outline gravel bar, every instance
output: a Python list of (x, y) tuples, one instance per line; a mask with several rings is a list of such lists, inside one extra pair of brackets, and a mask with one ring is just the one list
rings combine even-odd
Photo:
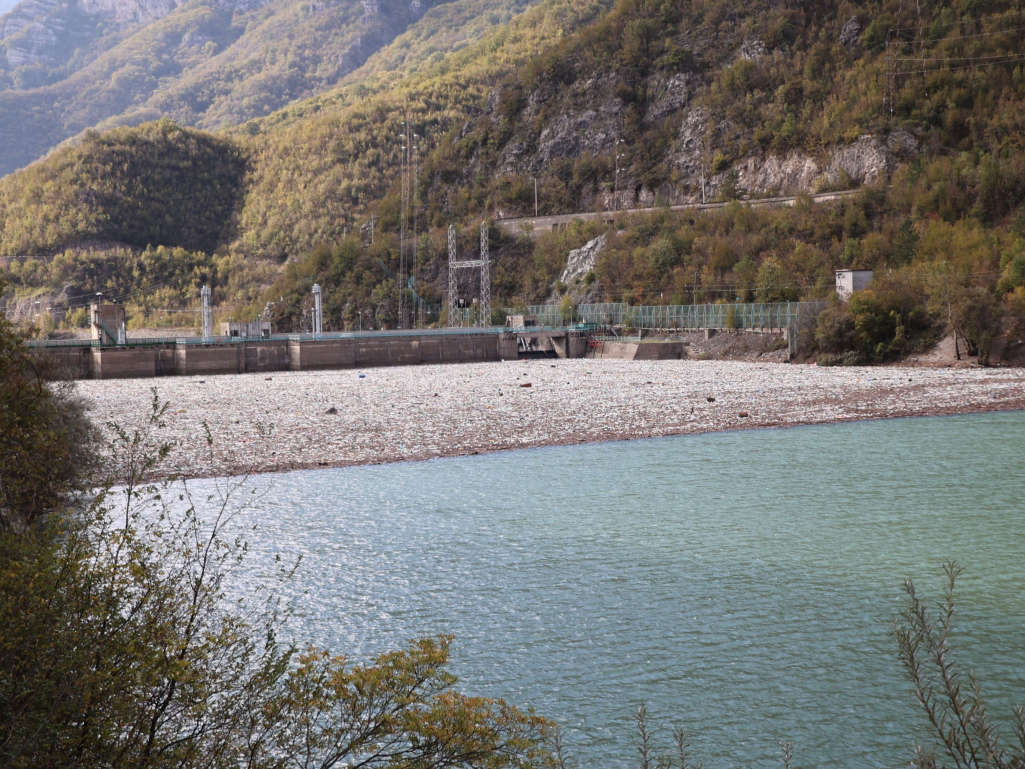
[[(305, 372), (83, 381), (76, 384), (96, 422), (134, 429), (145, 422), (154, 393), (169, 404), (163, 436), (180, 444), (160, 473), (200, 477), (422, 459), (528, 447), (762, 427), (1025, 408), (1025, 368), (820, 367), (809, 365), (687, 360), (649, 361), (539, 360)], [(205, 439), (207, 428), (213, 440), (211, 447)]]

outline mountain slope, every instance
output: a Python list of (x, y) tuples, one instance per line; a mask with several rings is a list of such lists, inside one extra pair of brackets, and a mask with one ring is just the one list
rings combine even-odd
[(30, 89), (54, 83), (76, 71), (100, 54), (110, 49), (142, 27), (163, 18), (182, 4), (183, 0), (24, 0), (0, 18), (0, 88)]
[[(112, 21), (118, 14), (88, 13), (79, 2), (56, 3), (52, 0), (28, 0), (3, 19), (0, 44), (7, 52), (7, 69), (0, 68), (0, 108), (0, 175), (30, 162), (59, 142), (90, 127), (138, 123), (170, 116), (184, 124), (209, 127), (242, 122), (331, 87), (418, 18), (432, 3), (425, 0), (330, 0), (306, 4), (283, 0), (260, 3), (195, 0), (176, 8), (167, 0), (167, 12), (124, 27)], [(15, 45), (28, 31), (36, 35), (31, 55)], [(108, 3), (124, 16), (127, 0), (114, 0)], [(71, 58), (61, 59), (50, 52), (78, 50)]]
[[(444, 293), (445, 229), (452, 222), (467, 239), (482, 217), (532, 212), (536, 178), (541, 213), (715, 198), (862, 185), (864, 192), (830, 208), (801, 203), (790, 211), (753, 211), (736, 202), (716, 215), (620, 217), (585, 285), (566, 287), (596, 297), (631, 301), (822, 298), (837, 266), (874, 268), (886, 276), (862, 317), (839, 317), (832, 332), (841, 341), (875, 328), (858, 349), (864, 359), (883, 359), (931, 333), (939, 317), (980, 330), (1017, 301), (1025, 308), (1025, 80), (1022, 66), (1025, 14), (1013, 0), (951, 0), (920, 9), (900, 0), (868, 0), (844, 4), (753, 0), (742, 8), (727, 0), (668, 3), (657, 0), (546, 0), (452, 54), (434, 57), (431, 46), (462, 45), (458, 31), (439, 21), (461, 19), (466, 29), (479, 28), (481, 0), (459, 0), (366, 61), (359, 80), (232, 129), (230, 142), (248, 161), (245, 176), (232, 180), (233, 229), (222, 231), (217, 250), (247, 264), (288, 262), (266, 297), (276, 302), (283, 322), (302, 317), (302, 302), (315, 279), (332, 298), (332, 312), (350, 322), (359, 308), (371, 308), (380, 322), (395, 322), (400, 268), (416, 272), (415, 293), (437, 303)], [(48, 187), (53, 166), (44, 163), (0, 181), (1, 253), (38, 244), (54, 251), (76, 242), (75, 214), (89, 195), (79, 181)], [(578, 227), (531, 242), (495, 235), (495, 296), (501, 301), (547, 298), (570, 249), (604, 229), (599, 225)], [(399, 245), (401, 144), (407, 129), (416, 134), (417, 261), (410, 270), (410, 243)], [(52, 237), (38, 235), (31, 199), (49, 188), (50, 205), (66, 211)], [(353, 237), (373, 214), (374, 243)], [(184, 172), (181, 185), (199, 184), (199, 174)], [(11, 240), (9, 232), (37, 234)]]
[(80, 243), (115, 243), (141, 249), (153, 244), (211, 252), (232, 237), (248, 162), (240, 148), (228, 140), (179, 127), (167, 120), (132, 129), (119, 129), (101, 135), (91, 131), (79, 146), (57, 150), (44, 167), (22, 176), (16, 199), (10, 196), (11, 187), (0, 184), (0, 220), (3, 224), (3, 248), (8, 254), (55, 250)]
[[(381, 83), (368, 82), (297, 104), (235, 130), (231, 143), (250, 160), (245, 178), (231, 178), (243, 228), (232, 248), (250, 256), (289, 257), (342, 235), (371, 202), (384, 195), (395, 179), (401, 125), (407, 114), (424, 138), (424, 152), (451, 127), (482, 109), (493, 81), (531, 56), (573, 18), (592, 18), (603, 6), (590, 0), (550, 0), (541, 7), (527, 11), (520, 19), (435, 65), (430, 75), (415, 74), (394, 88), (389, 81), (402, 73), (383, 74)], [(100, 238), (97, 229), (79, 223), (93, 221), (88, 202), (94, 177), (68, 176), (65, 169), (88, 165), (98, 137), (93, 136), (77, 146), (63, 148), (51, 158), (0, 180), (0, 253), (51, 252)], [(194, 174), (183, 174), (178, 181), (183, 194), (203, 195), (201, 164), (197, 159)], [(135, 244), (135, 238), (104, 230), (101, 240)], [(129, 147), (133, 131), (120, 130), (113, 135)], [(208, 248), (228, 248), (234, 241), (228, 237)], [(181, 241), (150, 241), (155, 245), (181, 245)], [(141, 175), (147, 174), (145, 162), (135, 166)], [(458, 0), (481, 8), (481, 0)], [(144, 218), (161, 215), (159, 210), (149, 210)], [(148, 224), (126, 222), (126, 229)], [(141, 136), (154, 129), (143, 125)]]
[[(824, 337), (823, 350), (856, 349), (854, 360), (878, 360), (910, 350), (947, 322), (978, 347), (1000, 332), (1002, 313), (1025, 318), (1025, 93), (1021, 51), (1025, 49), (1025, 16), (1016, 2), (947, 1), (922, 10), (897, 0), (852, 3), (752, 1), (742, 8), (724, 0), (676, 4), (650, 0), (619, 0), (614, 7), (488, 83), (488, 98), (433, 145), (420, 166), (423, 238), (420, 294), (440, 301), (444, 291), (444, 225), (532, 212), (535, 178), (543, 214), (805, 191), (865, 185), (865, 193), (835, 207), (757, 212), (739, 206), (691, 220), (669, 215), (619, 221), (586, 286), (589, 296), (628, 301), (707, 301), (739, 297), (772, 301), (828, 297), (836, 266), (874, 268), (882, 275), (876, 293), (859, 300), (859, 315), (844, 314)], [(346, 298), (336, 311), (371, 305), (379, 317), (395, 319), (395, 287), (383, 291), (398, 271), (396, 244), (376, 249), (379, 267), (353, 256), (350, 242), (330, 238), (329, 218), (316, 215), (325, 205), (338, 220), (361, 207), (358, 194), (341, 204), (332, 190), (366, 190), (367, 168), (349, 175), (342, 164), (351, 155), (310, 152), (290, 178), (303, 197), (294, 221), (270, 218), (286, 208), (264, 209), (275, 226), (263, 231), (242, 215), (242, 241), (258, 252), (271, 230), (279, 243), (336, 243), (333, 249), (317, 248), (267, 293), (290, 308), (283, 318), (301, 318), (302, 298), (313, 280)], [(501, 263), (515, 265), (516, 277), (494, 289), (507, 300), (546, 298), (569, 249), (580, 246), (602, 228), (582, 227), (527, 247), (498, 243)], [(376, 206), (384, 231), (398, 229), (395, 189)], [(304, 183), (307, 162), (337, 181), (323, 189)], [(275, 196), (256, 192), (246, 207), (263, 206)], [(353, 158), (368, 157), (365, 146), (350, 153)]]
[[(600, 0), (546, 0), (480, 39), (421, 71), (389, 73), (386, 69), (360, 83), (290, 107), (244, 127), (245, 143), (251, 147), (254, 159), (247, 198), (240, 217), (240, 240), (233, 246), (246, 254), (284, 259), (337, 239), (360, 224), (377, 199), (386, 198), (380, 209), (386, 220), (398, 222), (397, 188), (404, 120), (418, 136), (419, 156), (425, 166), (435, 146), (451, 141), (451, 134), (484, 110), (493, 85), (552, 45), (565, 33), (600, 15), (608, 7)], [(442, 194), (445, 200), (459, 196), (455, 189)]]
[(726, 1), (679, 4), (634, 0), (617, 4), (616, 10), (506, 81), (472, 130), (465, 132), (454, 156), (437, 162), (462, 170), (461, 182), (476, 189), (472, 200), (507, 214), (524, 213), (534, 202), (511, 194), (535, 176), (548, 209), (610, 208), (694, 201), (719, 195), (790, 193), (885, 180), (896, 167), (916, 156), (965, 150), (1018, 153), (1022, 150), (1025, 108), (1020, 51), (1025, 50), (1025, 15), (1015, 2), (994, 2), (981, 12), (976, 2), (943, 2), (918, 24), (912, 6), (885, 0), (853, 4), (750, 2), (741, 9)]

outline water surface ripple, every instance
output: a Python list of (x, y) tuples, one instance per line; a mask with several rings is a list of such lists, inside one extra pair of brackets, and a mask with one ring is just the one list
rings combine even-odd
[(253, 578), (273, 554), (304, 554), (296, 591), (303, 591), (298, 637), (362, 658), (428, 634), (455, 634), (453, 669), (469, 693), (500, 696), (560, 721), (574, 766), (628, 767), (638, 765), (631, 714), (645, 702), (667, 743), (672, 724), (686, 727), (694, 756), (708, 767), (780, 767), (779, 740), (793, 742), (796, 766), (904, 767), (923, 731), (895, 654), (891, 625), (902, 604), (902, 579), (908, 575), (938, 598), (943, 561), (953, 558), (964, 564), (958, 657), (979, 674), (1010, 741), (1010, 706), (1025, 699), (1025, 604), (1021, 497), (1025, 450), (1025, 412), (1013, 412), (714, 434), (527, 450), (413, 463), (309, 471), (259, 477), (254, 483), (271, 488), (246, 519), (259, 525), (251, 537)]

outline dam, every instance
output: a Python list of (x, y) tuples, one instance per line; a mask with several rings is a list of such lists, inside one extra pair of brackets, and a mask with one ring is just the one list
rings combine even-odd
[(522, 356), (584, 357), (588, 348), (587, 330), (535, 328), (513, 329), (498, 327), (349, 332), (260, 337), (194, 337), (127, 340), (118, 344), (86, 340), (31, 342), (33, 348), (61, 379), (97, 379), (228, 374), (282, 371), (299, 371), (404, 365), (481, 362), (517, 359)]

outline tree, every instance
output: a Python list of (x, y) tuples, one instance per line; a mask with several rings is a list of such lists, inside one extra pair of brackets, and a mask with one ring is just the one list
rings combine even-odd
[(48, 384), (46, 367), (34, 356), (6, 319), (0, 316), (0, 531), (21, 530), (36, 524), (67, 501), (68, 496), (84, 488), (94, 467), (91, 442), (94, 436), (83, 409), (67, 384)]
[(756, 301), (768, 303), (792, 301), (797, 299), (798, 292), (782, 263), (776, 257), (767, 257), (758, 268), (756, 279)]
[[(17, 481), (5, 502), (8, 521), (23, 521), (23, 508), (33, 513), (32, 524), (0, 528), (0, 725), (0, 766), (12, 768), (151, 769), (287, 769), (303, 767), (530, 769), (550, 764), (548, 721), (495, 699), (469, 697), (454, 691), (455, 678), (446, 670), (451, 637), (426, 638), (365, 663), (281, 639), (288, 613), (274, 582), (243, 600), (228, 591), (247, 548), (230, 526), (243, 488), (231, 483), (210, 499), (196, 500), (187, 481), (147, 482), (173, 447), (160, 439), (167, 407), (155, 397), (148, 429), (130, 433), (113, 425), (113, 443), (106, 455), (118, 471), (102, 483), (96, 471), (67, 484), (49, 483), (45, 505), (29, 493), (40, 480), (34, 465), (53, 456), (58, 399), (36, 378), (17, 338), (5, 332), (0, 411), (13, 425), (27, 396), (10, 382), (30, 381), (32, 415), (14, 442), (5, 437), (0, 462), (6, 477)], [(289, 580), (298, 563), (279, 565), (278, 580)], [(80, 482), (97, 484), (98, 491), (68, 495), (67, 490), (85, 488)]]
[(969, 354), (977, 354), (980, 364), (987, 365), (993, 342), (1001, 329), (1001, 307), (996, 297), (987, 288), (967, 286), (957, 286), (952, 292), (949, 321), (954, 331), (967, 342)]
[[(904, 581), (908, 600), (896, 633), (900, 659), (914, 688), (915, 695), (944, 751), (958, 769), (1022, 769), (1025, 765), (1025, 711), (1019, 706), (1015, 711), (1018, 745), (1008, 751), (1000, 747), (998, 733), (987, 715), (979, 684), (972, 675), (965, 676), (953, 659), (950, 638), (955, 610), (955, 583), (963, 570), (953, 561), (943, 567), (948, 583), (936, 618), (932, 618), (910, 579)], [(933, 752), (918, 748), (913, 766), (919, 769), (935, 769), (939, 766)]]
[(573, 318), (575, 309), (572, 298), (567, 292), (563, 296), (560, 302), (559, 307), (560, 316), (564, 324), (569, 324)]

